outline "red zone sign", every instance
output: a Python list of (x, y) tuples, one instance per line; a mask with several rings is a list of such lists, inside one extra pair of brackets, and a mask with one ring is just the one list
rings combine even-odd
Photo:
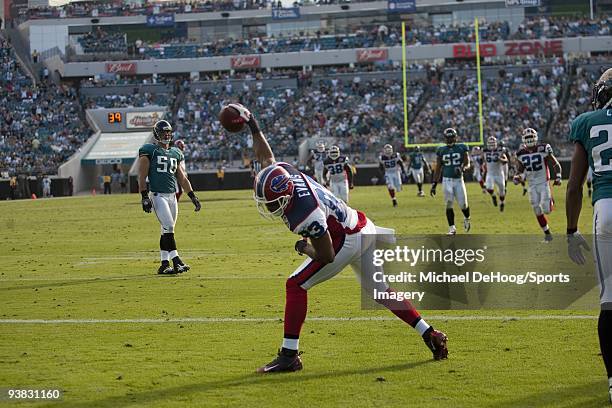
[[(494, 43), (486, 43), (480, 45), (480, 53), (481, 57), (507, 56), (537, 55), (557, 55), (563, 53), (563, 40), (558, 40), (540, 41), (537, 40), (533, 41), (504, 42), (500, 48)], [(453, 46), (453, 58), (474, 58), (476, 54), (475, 46), (472, 44), (458, 44)]]
[(235, 57), (231, 57), (231, 68), (237, 69), (252, 68), (256, 68), (260, 67), (261, 63), (261, 56), (237, 56)]
[(388, 59), (388, 49), (361, 49), (356, 52), (356, 56), (357, 62), (369, 62), (384, 61)]
[(137, 68), (137, 63), (124, 63), (118, 62), (116, 63), (106, 63), (105, 67), (107, 73), (133, 74), (136, 74)]

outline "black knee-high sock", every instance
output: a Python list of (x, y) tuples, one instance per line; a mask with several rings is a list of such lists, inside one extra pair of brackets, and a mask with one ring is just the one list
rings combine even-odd
[(465, 218), (470, 218), (470, 212), (469, 207), (466, 208), (461, 210)]
[(175, 240), (174, 235), (174, 233), (166, 233), (162, 236), (165, 237), (167, 248), (166, 250), (170, 251), (175, 250), (177, 249)]
[(422, 191), (422, 185), (424, 184), (420, 183), (417, 183), (418, 189), (418, 191)]
[[(612, 309), (604, 310), (602, 309), (599, 316), (598, 325), (598, 332), (601, 352), (608, 378), (612, 377)], [(607, 307), (612, 307), (609, 303)]]
[(451, 208), (447, 208), (446, 211), (446, 215), (449, 227), (450, 226), (455, 225), (454, 218), (454, 210)]

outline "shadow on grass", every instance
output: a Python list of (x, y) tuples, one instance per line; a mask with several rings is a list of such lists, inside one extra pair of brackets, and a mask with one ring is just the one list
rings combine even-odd
[(605, 380), (556, 389), (547, 389), (544, 391), (518, 396), (517, 398), (502, 402), (498, 402), (486, 405), (487, 407), (496, 408), (536, 407), (547, 406), (553, 407), (576, 408), (599, 407), (609, 406), (607, 391), (607, 384)]
[[(262, 375), (255, 372), (227, 379), (202, 383), (190, 384), (164, 389), (158, 389), (139, 392), (124, 396), (112, 396), (102, 399), (77, 402), (65, 401), (71, 397), (66, 395), (60, 407), (65, 408), (114, 407), (120, 407), (135, 404), (141, 404), (145, 405), (172, 399), (178, 396), (184, 396), (188, 394), (219, 390), (226, 390), (233, 387), (265, 385), (275, 385), (279, 387), (296, 382), (302, 382), (315, 379), (335, 378), (354, 375), (362, 375), (385, 372), (408, 370), (433, 362), (432, 359), (423, 361), (369, 368), (333, 371), (325, 373), (289, 373)], [(51, 408), (59, 405), (53, 403), (43, 406)]]

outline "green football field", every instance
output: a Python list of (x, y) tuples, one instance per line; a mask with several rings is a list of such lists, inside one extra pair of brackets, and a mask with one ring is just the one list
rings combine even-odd
[[(603, 407), (607, 400), (607, 385), (598, 347), (596, 309), (573, 311), (422, 311), (422, 316), (449, 335), (449, 360), (434, 362), (417, 333), (387, 312), (361, 310), (358, 285), (350, 269), (309, 291), (309, 316), (302, 333), (303, 372), (268, 376), (255, 375), (253, 370), (272, 359), (281, 342), (285, 279), (303, 259), (292, 250), (296, 238), (280, 223), (272, 223), (259, 217), (249, 191), (200, 192), (204, 210), (196, 215), (188, 199), (181, 202), (176, 235), (180, 253), (193, 269), (183, 276), (161, 277), (155, 275), (158, 259), (159, 226), (153, 214), (142, 213), (138, 195), (84, 197), (0, 203), (0, 257), (0, 388), (62, 389), (63, 402), (0, 403), (8, 406), (63, 407), (183, 407), (370, 406), (465, 407)], [(400, 206), (392, 209), (385, 187), (359, 187), (351, 192), (351, 205), (366, 212), (373, 221), (402, 233), (446, 233), (443, 198), (418, 198), (412, 185), (399, 195)], [(511, 186), (506, 211), (501, 215), (473, 183), (469, 188), (474, 233), (541, 234), (527, 199), (518, 187)], [(563, 239), (565, 186), (554, 189), (557, 209), (550, 217), (551, 228)], [(591, 206), (585, 201), (580, 230), (590, 232)]]

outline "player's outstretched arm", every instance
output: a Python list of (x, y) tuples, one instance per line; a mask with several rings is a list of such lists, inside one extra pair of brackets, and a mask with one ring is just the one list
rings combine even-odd
[(430, 194), (432, 197), (436, 195), (436, 187), (438, 183), (439, 183), (441, 179), (442, 169), (442, 160), (440, 156), (438, 156), (435, 171), (433, 176), (431, 189)]
[(352, 189), (354, 185), (354, 175), (351, 167), (348, 163), (348, 162), (344, 164), (344, 169), (346, 173), (350, 188)]
[(547, 161), (547, 165), (550, 165), (553, 169), (555, 176), (554, 184), (557, 185), (561, 185), (562, 172), (562, 168), (560, 163), (557, 159), (553, 154), (549, 154), (546, 159)]
[(149, 171), (150, 161), (147, 156), (144, 155), (139, 157), (138, 168), (138, 187), (141, 194), (141, 201), (142, 207), (144, 212), (150, 213), (152, 209), (152, 204), (147, 187), (146, 186), (146, 178)]
[(138, 188), (140, 192), (147, 190), (146, 183), (146, 177), (148, 176), (150, 161), (148, 157), (143, 155), (139, 157), (138, 162)]
[(182, 166), (178, 166), (176, 173), (177, 180), (183, 189), (187, 194), (191, 200), (195, 207), (195, 212), (200, 211), (201, 207), (201, 204), (198, 198), (193, 191), (192, 186)]
[(585, 264), (585, 259), (581, 248), (588, 250), (590, 249), (584, 238), (578, 231), (578, 222), (582, 206), (583, 187), (588, 169), (588, 161), (587, 154), (583, 146), (579, 143), (575, 143), (574, 151), (571, 164), (570, 177), (568, 181), (566, 196), (567, 239), (568, 245), (568, 253), (571, 259), (578, 264)]
[(239, 111), (241, 116), (246, 122), (251, 132), (253, 139), (253, 148), (256, 158), (262, 164), (262, 168), (267, 167), (275, 162), (275, 159), (272, 150), (259, 126), (258, 122), (251, 112), (241, 104), (230, 104), (227, 106), (231, 106)]
[(464, 153), (463, 160), (462, 171), (464, 172), (470, 168), (471, 163), (470, 156), (467, 151), (465, 152)]
[(567, 228), (568, 234), (576, 232), (582, 205), (583, 192), (582, 192), (588, 169), (588, 163), (587, 154), (583, 146), (579, 143), (575, 143), (571, 164), (570, 174), (567, 187), (566, 196), (566, 208)]

